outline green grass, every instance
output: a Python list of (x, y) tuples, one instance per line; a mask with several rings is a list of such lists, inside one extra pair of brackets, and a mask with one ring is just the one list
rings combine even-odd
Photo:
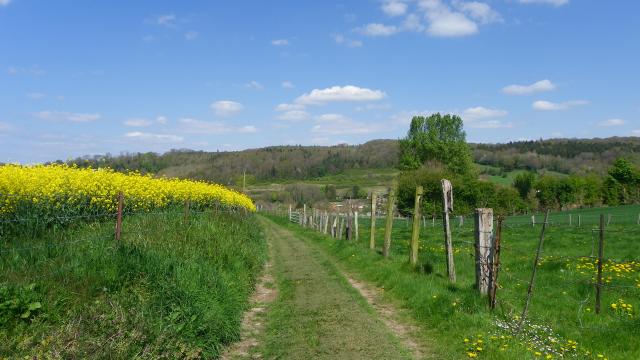
[(188, 224), (183, 223), (181, 209), (159, 213), (125, 216), (121, 242), (113, 240), (113, 222), (77, 223), (64, 228), (52, 228), (35, 236), (26, 232), (19, 236), (4, 237), (0, 245), (0, 357), (59, 358), (212, 358), (218, 356), (222, 346), (238, 339), (242, 314), (248, 305), (248, 297), (265, 258), (265, 244), (255, 217), (220, 212), (193, 214)]
[[(481, 347), (477, 357), (488, 359), (507, 359), (538, 358), (534, 352), (540, 352), (543, 359), (547, 353), (543, 346), (551, 346), (557, 353), (561, 347), (571, 349), (575, 340), (576, 352), (566, 352), (564, 358), (594, 358), (598, 353), (612, 359), (640, 358), (640, 349), (637, 345), (640, 329), (638, 310), (640, 306), (640, 256), (637, 245), (640, 228), (635, 222), (640, 211), (639, 205), (615, 208), (572, 211), (573, 216), (582, 215), (582, 226), (578, 228), (575, 217), (571, 228), (567, 223), (568, 213), (553, 214), (545, 239), (544, 251), (526, 326), (521, 337), (499, 327), (498, 322), (511, 327), (522, 311), (541, 226), (531, 227), (529, 217), (508, 219), (503, 230), (499, 299), (499, 307), (492, 313), (487, 308), (487, 300), (475, 292), (474, 248), (473, 219), (467, 219), (461, 228), (454, 219), (453, 235), (455, 251), (455, 262), (458, 280), (456, 284), (450, 284), (447, 279), (441, 222), (422, 228), (418, 271), (412, 270), (407, 263), (410, 228), (405, 220), (395, 221), (390, 259), (383, 259), (379, 254), (384, 232), (382, 218), (378, 222), (376, 236), (378, 247), (376, 252), (368, 249), (369, 233), (367, 220), (360, 219), (360, 242), (338, 241), (292, 224), (286, 226), (318, 243), (349, 270), (385, 289), (387, 296), (409, 309), (438, 346), (443, 358), (460, 359), (474, 348)], [(600, 212), (613, 214), (611, 223), (606, 229), (605, 258), (613, 262), (606, 262), (604, 277), (608, 282), (602, 297), (603, 310), (599, 316), (594, 313), (594, 288), (591, 282), (594, 271), (585, 267), (593, 265), (593, 259), (583, 258), (597, 253), (597, 233), (593, 231)], [(620, 299), (636, 308), (632, 317), (613, 310), (610, 306)], [(608, 265), (626, 264), (631, 270), (618, 272)], [(543, 339), (543, 343), (535, 344), (534, 337)], [(559, 355), (550, 353), (554, 359)], [(477, 343), (480, 334), (482, 343)]]

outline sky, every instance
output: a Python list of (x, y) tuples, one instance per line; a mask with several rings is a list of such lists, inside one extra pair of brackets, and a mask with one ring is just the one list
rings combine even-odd
[(238, 150), (274, 145), (307, 145), (358, 144), (374, 139), (404, 137), (412, 116), (438, 112), (462, 116), (469, 141), (490, 143), (558, 137), (640, 136), (640, 2), (633, 0), (605, 1), (589, 0), (487, 0), (483, 2), (458, 0), (188, 1), (143, 0), (139, 1), (0, 0), (0, 162), (34, 163), (88, 155), (187, 149), (214, 151)]

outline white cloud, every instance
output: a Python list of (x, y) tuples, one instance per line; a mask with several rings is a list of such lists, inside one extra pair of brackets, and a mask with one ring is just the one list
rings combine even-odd
[(295, 87), (295, 85), (290, 81), (283, 81), (281, 84), (282, 88), (289, 89), (291, 89)]
[(547, 101), (540, 100), (536, 101), (532, 104), (532, 108), (536, 110), (547, 111), (558, 111), (567, 110), (576, 107), (586, 105), (590, 102), (583, 100), (575, 100), (558, 103)]
[(168, 134), (164, 134), (148, 133), (136, 131), (137, 132), (129, 132), (124, 135), (126, 138), (133, 139), (140, 141), (167, 142), (181, 142), (185, 139), (181, 136), (174, 135)]
[(362, 41), (358, 40), (349, 39), (342, 35), (339, 34), (334, 36), (334, 39), (337, 44), (344, 45), (353, 48), (362, 47), (363, 45)]
[(258, 82), (254, 80), (251, 81), (243, 85), (246, 88), (254, 90), (262, 90), (264, 89), (263, 85)]
[(625, 125), (626, 123), (626, 121), (622, 119), (616, 118), (612, 118), (610, 119), (609, 119), (599, 122), (598, 125), (603, 127), (620, 126)]
[(464, 14), (445, 10), (447, 11), (433, 11), (427, 12), (427, 18), (431, 21), (427, 29), (427, 33), (436, 37), (456, 37), (472, 35), (478, 32), (478, 28), (477, 24), (469, 19)]
[(637, 130), (633, 130), (632, 133), (632, 134), (636, 136), (640, 136), (640, 129), (635, 129)]
[(199, 36), (199, 32), (198, 32), (194, 30), (189, 30), (191, 31), (187, 31), (184, 35), (185, 39), (191, 41), (189, 40), (194, 40)]
[(42, 93), (35, 92), (33, 93), (29, 93), (28, 92), (27, 97), (31, 99), (36, 100), (42, 99), (46, 97), (46, 94)]
[(94, 113), (76, 113), (56, 111), (45, 110), (33, 114), (33, 116), (37, 118), (42, 120), (53, 121), (65, 121), (79, 123), (90, 122), (95, 121), (101, 118), (100, 114)]
[(35, 66), (27, 67), (19, 67), (11, 66), (7, 68), (7, 74), (12, 75), (23, 75), (40, 76), (45, 74), (46, 72), (37, 65), (33, 65)]
[(364, 35), (374, 37), (383, 37), (390, 36), (398, 32), (400, 30), (396, 26), (392, 25), (387, 25), (379, 23), (371, 23), (357, 29), (357, 31)]
[(318, 116), (315, 120), (317, 124), (312, 127), (311, 131), (314, 133), (330, 135), (361, 134), (371, 133), (380, 131), (381, 127), (379, 126), (362, 122), (357, 122), (341, 114), (329, 113)]
[(465, 125), (471, 128), (488, 129), (507, 128), (511, 128), (513, 127), (513, 123), (509, 122), (505, 123), (501, 121), (495, 120), (489, 120), (487, 121), (477, 121), (475, 122), (465, 123)]
[(383, 91), (357, 87), (358, 86), (349, 85), (345, 86), (335, 86), (323, 89), (315, 89), (308, 93), (303, 94), (295, 100), (295, 103), (305, 105), (318, 105), (331, 102), (362, 101), (377, 101), (386, 97), (386, 95)]
[(7, 6), (11, 1), (12, 0), (0, 0), (0, 6)]
[(275, 109), (275, 111), (287, 111), (298, 110), (302, 110), (306, 107), (304, 105), (300, 104), (295, 104), (281, 103), (283, 104), (278, 104)]
[(552, 5), (558, 7), (569, 3), (569, 0), (518, 0), (519, 3), (524, 4), (547, 4)]
[(405, 14), (408, 8), (407, 4), (401, 1), (396, 1), (392, 0), (386, 2), (382, 4), (382, 9), (387, 15), (392, 16), (400, 16)]
[(234, 115), (240, 112), (244, 108), (242, 104), (238, 102), (227, 100), (221, 100), (219, 101), (213, 102), (210, 106), (217, 116), (229, 116)]
[(408, 31), (421, 32), (425, 30), (425, 26), (422, 23), (421, 19), (418, 15), (414, 14), (410, 14), (408, 15), (407, 15), (401, 26), (401, 30), (406, 31)]
[(497, 12), (491, 8), (488, 4), (480, 2), (475, 1), (467, 2), (458, 1), (454, 1), (454, 5), (461, 11), (466, 14), (473, 19), (483, 24), (487, 24), (495, 22), (499, 22), (503, 21), (502, 16)]
[(508, 113), (506, 110), (486, 108), (481, 106), (476, 107), (468, 108), (464, 110), (462, 114), (462, 118), (470, 122), (477, 120), (491, 118), (505, 117)]
[(306, 111), (300, 110), (290, 110), (292, 111), (288, 111), (284, 112), (277, 116), (278, 119), (282, 120), (291, 121), (293, 122), (305, 120), (309, 118), (311, 116)]
[(147, 127), (152, 125), (153, 123), (151, 120), (143, 118), (131, 118), (133, 119), (128, 119), (123, 122), (125, 126), (136, 127)]
[(163, 116), (159, 116), (155, 118), (156, 122), (163, 125), (167, 124), (168, 120), (167, 117)]
[(285, 46), (289, 45), (289, 41), (286, 39), (276, 39), (271, 41), (271, 44), (275, 46)]
[(232, 133), (253, 133), (257, 132), (257, 128), (251, 125), (236, 127), (231, 126), (223, 122), (215, 121), (202, 121), (197, 119), (187, 118), (183, 118), (178, 120), (181, 125), (180, 130), (185, 133), (196, 134), (206, 134), (210, 135)]
[(243, 126), (237, 129), (237, 132), (242, 133), (256, 133), (258, 130), (255, 126), (251, 125), (246, 125), (248, 126)]
[(164, 15), (159, 15), (156, 19), (157, 24), (164, 26), (168, 26), (169, 27), (174, 26), (174, 24), (177, 18), (174, 14), (168, 14)]
[(503, 93), (511, 95), (526, 95), (535, 93), (540, 92), (552, 91), (556, 89), (556, 85), (549, 80), (548, 79), (544, 79), (529, 85), (520, 85), (516, 84), (505, 86), (502, 90)]

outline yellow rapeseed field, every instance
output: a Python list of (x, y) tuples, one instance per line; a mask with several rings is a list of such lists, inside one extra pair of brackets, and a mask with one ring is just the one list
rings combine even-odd
[(101, 213), (112, 213), (116, 210), (118, 192), (125, 194), (125, 211), (150, 211), (184, 203), (188, 199), (193, 207), (205, 207), (221, 205), (225, 207), (243, 208), (251, 211), (255, 210), (254, 204), (247, 196), (219, 185), (190, 180), (157, 178), (137, 173), (119, 173), (109, 169), (87, 169), (64, 165), (44, 165), (26, 166), (9, 164), (0, 166), (0, 215), (6, 216), (27, 211), (77, 215)]

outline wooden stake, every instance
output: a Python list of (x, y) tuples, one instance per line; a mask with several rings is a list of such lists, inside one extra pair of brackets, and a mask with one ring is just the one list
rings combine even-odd
[(488, 295), (490, 287), (490, 274), (493, 266), (492, 263), (491, 251), (493, 243), (492, 239), (493, 225), (493, 210), (489, 208), (477, 208), (475, 215), (475, 248), (476, 280), (476, 289), (483, 295)]
[(355, 241), (357, 242), (359, 239), (359, 235), (358, 216), (358, 211), (355, 211), (354, 214), (354, 229)]
[(188, 199), (186, 199), (184, 205), (184, 222), (185, 224), (189, 222), (189, 218), (190, 210), (189, 211), (190, 204), (190, 200)]
[(386, 259), (390, 254), (390, 250), (392, 230), (394, 217), (394, 209), (395, 193), (393, 188), (390, 188), (388, 196), (387, 211), (386, 221), (384, 242), (383, 251), (383, 255)]
[(332, 236), (333, 238), (337, 238), (338, 217), (338, 216), (334, 214), (334, 219), (332, 227)]
[(423, 187), (419, 185), (416, 189), (414, 205), (413, 224), (412, 230), (412, 234), (410, 246), (410, 254), (409, 258), (411, 265), (415, 267), (417, 263), (418, 259), (419, 245), (420, 221), (421, 216), (420, 215), (421, 198), (423, 194)]
[(456, 277), (454, 261), (453, 250), (449, 217), (449, 212), (453, 210), (453, 197), (452, 186), (449, 180), (443, 179), (441, 181), (443, 192), (443, 203), (444, 207), (443, 216), (443, 224), (445, 241), (445, 245), (447, 268), (447, 272), (450, 282), (456, 282)]
[(519, 330), (521, 329), (527, 315), (530, 302), (533, 292), (535, 281), (536, 274), (539, 261), (543, 246), (544, 238), (544, 234), (547, 226), (550, 210), (547, 210), (541, 232), (539, 243), (537, 249), (536, 256), (533, 264), (533, 268), (531, 277), (527, 292), (527, 296), (525, 304), (522, 315), (520, 321)]
[(604, 231), (605, 227), (604, 216), (602, 213), (600, 216), (599, 242), (598, 251), (597, 276), (596, 291), (595, 306), (595, 310), (596, 314), (600, 314), (601, 304), (602, 280), (603, 257), (604, 253)]
[(535, 226), (535, 215), (533, 215), (532, 214), (531, 219), (532, 226)]
[(581, 216), (582, 215), (578, 214), (578, 227), (581, 227)]
[(609, 214), (607, 220), (607, 224), (605, 225), (609, 226), (612, 218), (612, 216), (613, 215)]
[(569, 214), (569, 226), (572, 226), (572, 214)]
[(376, 215), (377, 197), (376, 193), (372, 192), (371, 197), (371, 214), (370, 221), (371, 219), (370, 230), (370, 249), (375, 249), (375, 240), (376, 224), (375, 226), (376, 220)]
[(115, 239), (119, 241), (120, 239), (121, 241), (122, 220), (123, 204), (123, 199), (124, 197), (122, 192), (119, 192), (117, 199), (118, 202), (117, 207), (117, 216), (115, 230)]
[(492, 253), (493, 261), (490, 282), (490, 291), (489, 295), (490, 299), (490, 308), (491, 310), (495, 309), (497, 302), (498, 277), (499, 273), (500, 263), (501, 236), (503, 217), (499, 216), (497, 220), (497, 227), (494, 239)]
[(345, 238), (348, 242), (352, 240), (352, 223), (351, 212), (351, 208), (350, 203), (347, 210), (346, 219), (346, 229)]
[(325, 211), (324, 218), (324, 227), (323, 231), (325, 235), (326, 234), (328, 233), (329, 215), (327, 211)]
[(307, 217), (306, 204), (303, 204), (303, 217), (302, 226), (305, 227), (306, 227)]
[(340, 213), (338, 216), (340, 217), (339, 229), (338, 240), (342, 240), (343, 233), (344, 229), (344, 218), (343, 218)]

